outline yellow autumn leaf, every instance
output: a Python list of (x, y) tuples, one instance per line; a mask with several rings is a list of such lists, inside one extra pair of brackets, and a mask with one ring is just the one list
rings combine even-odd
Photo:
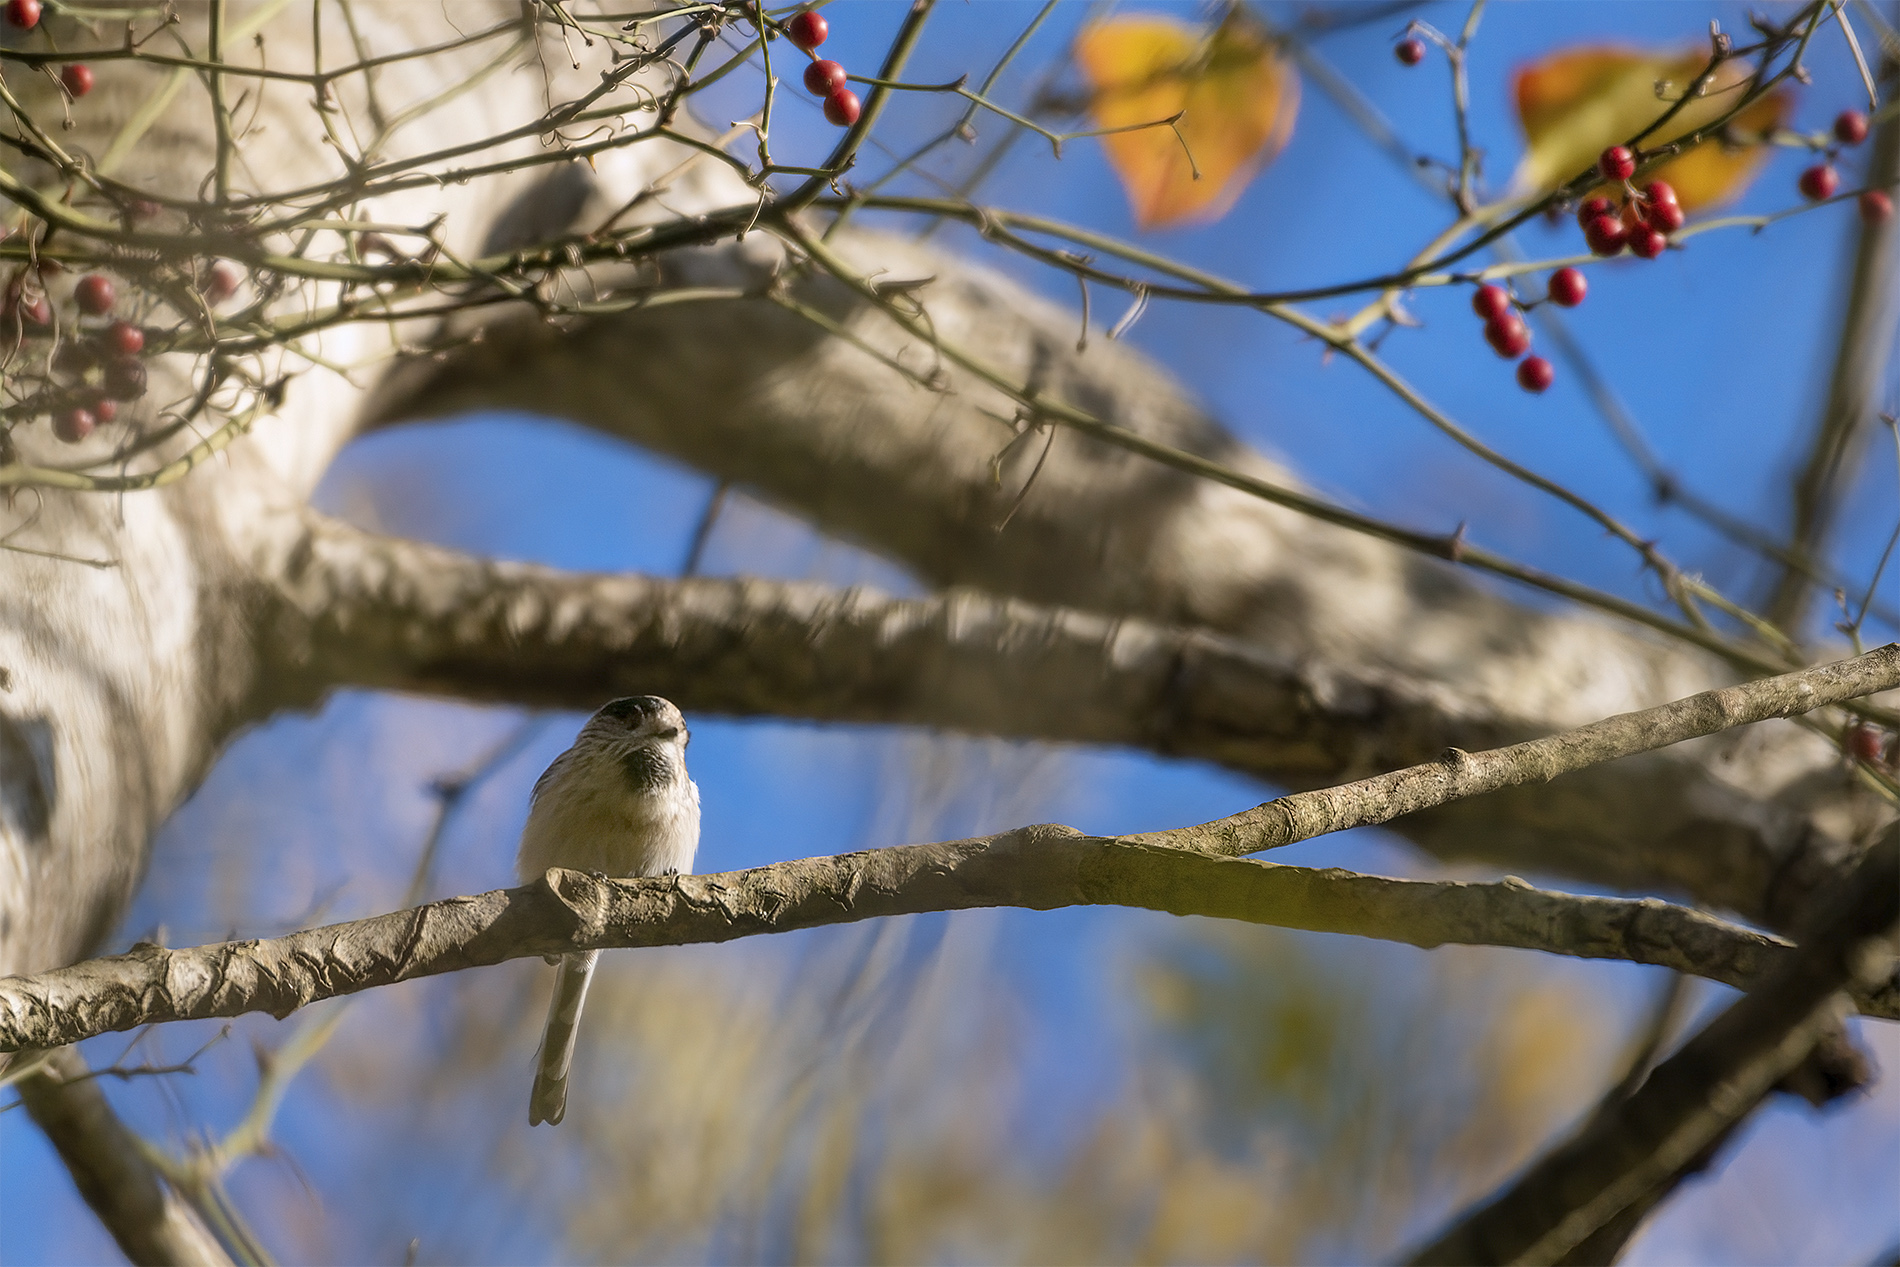
[[(1603, 149), (1635, 135), (1670, 108), (1674, 93), (1684, 92), (1706, 65), (1706, 53), (1667, 54), (1607, 47), (1588, 47), (1556, 53), (1517, 72), (1513, 95), (1529, 146), (1512, 182), (1519, 192), (1528, 194), (1553, 188), (1593, 164)], [(1732, 146), (1711, 138), (1652, 172), (1654, 177), (1671, 183), (1685, 212), (1730, 200), (1744, 189), (1769, 153), (1762, 145)], [(1642, 143), (1652, 149), (1711, 123), (1729, 111), (1745, 88), (1750, 72), (1746, 64), (1734, 60), (1720, 67), (1701, 97), (1685, 106), (1670, 122)], [(1752, 104), (1729, 125), (1735, 135), (1752, 138), (1780, 125), (1790, 104), (1785, 93), (1774, 92)]]
[(1286, 145), (1298, 110), (1298, 76), (1258, 21), (1236, 7), (1211, 32), (1164, 16), (1137, 13), (1089, 25), (1078, 35), (1073, 55), (1090, 89), (1090, 114), (1096, 128), (1127, 128), (1181, 116), (1175, 127), (1157, 126), (1102, 136), (1109, 161), (1128, 194), (1140, 228), (1213, 221), (1229, 210), (1245, 186)]

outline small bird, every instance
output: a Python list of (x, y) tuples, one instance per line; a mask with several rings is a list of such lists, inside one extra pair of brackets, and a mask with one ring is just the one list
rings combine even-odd
[[(551, 866), (609, 876), (653, 876), (691, 871), (700, 833), (700, 793), (686, 770), (684, 755), (690, 737), (679, 709), (656, 695), (612, 700), (589, 719), (570, 748), (558, 756), (536, 782), (518, 853), (517, 872), (524, 884), (538, 881)], [(568, 1079), (580, 1015), (599, 951), (560, 955), (550, 1007), (530, 1100), (529, 1124), (559, 1124), (564, 1117)]]

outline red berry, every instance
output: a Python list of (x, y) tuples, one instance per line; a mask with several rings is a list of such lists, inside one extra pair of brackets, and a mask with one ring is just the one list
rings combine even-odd
[(1881, 223), (1892, 217), (1894, 208), (1890, 195), (1883, 190), (1873, 189), (1864, 191), (1860, 196), (1858, 202), (1860, 215), (1865, 223)]
[(1811, 201), (1823, 201), (1833, 196), (1838, 187), (1838, 175), (1830, 165), (1820, 164), (1804, 170), (1799, 178), (1798, 185), (1801, 193)]
[(1416, 66), (1424, 59), (1427, 50), (1423, 42), (1416, 38), (1407, 38), (1395, 46), (1395, 54), (1398, 60), (1406, 66)]
[(795, 46), (808, 51), (824, 43), (828, 36), (828, 23), (825, 18), (814, 12), (807, 10), (796, 15), (785, 24), (785, 33)]
[(1576, 213), (1579, 226), (1586, 228), (1596, 217), (1615, 214), (1614, 204), (1605, 196), (1592, 196), (1584, 200), (1579, 206)]
[(1472, 309), (1481, 319), (1492, 321), (1500, 319), (1512, 312), (1512, 302), (1509, 294), (1503, 287), (1487, 284), (1479, 287), (1472, 296)]
[(1612, 256), (1618, 254), (1627, 242), (1628, 232), (1617, 217), (1605, 214), (1594, 218), (1585, 228), (1585, 238), (1593, 253), (1603, 256)]
[(806, 89), (814, 95), (821, 97), (828, 97), (845, 88), (847, 81), (847, 72), (841, 64), (832, 60), (817, 60), (810, 64), (804, 72), (803, 81)]
[(82, 311), (90, 315), (102, 315), (111, 309), (116, 299), (115, 288), (107, 277), (97, 274), (89, 274), (80, 279), (75, 289), (75, 300)]
[(125, 212), (128, 218), (134, 221), (148, 220), (158, 215), (162, 209), (157, 202), (147, 199), (135, 199), (126, 205)]
[(1679, 204), (1674, 201), (1651, 201), (1646, 207), (1644, 221), (1649, 228), (1665, 234), (1672, 233), (1681, 227), (1684, 221), (1684, 214)]
[(82, 407), (75, 407), (56, 416), (53, 423), (54, 432), (59, 439), (67, 443), (77, 443), (87, 438), (94, 430), (96, 423), (95, 415), (89, 410)]
[(137, 399), (145, 394), (147, 389), (147, 376), (145, 368), (139, 361), (128, 358), (120, 358), (106, 363), (102, 388), (106, 394), (116, 400), (129, 401)]
[(1850, 756), (1869, 763), (1881, 763), (1884, 755), (1883, 736), (1879, 730), (1863, 722), (1849, 724), (1843, 735), (1845, 748)]
[(43, 6), (40, 0), (8, 0), (5, 10), (6, 20), (13, 26), (24, 30), (33, 28), (40, 20)]
[(200, 290), (207, 302), (215, 306), (235, 293), (243, 279), (243, 270), (233, 262), (226, 260), (217, 260), (207, 270), (200, 284)]
[(125, 321), (116, 321), (104, 331), (103, 344), (122, 357), (133, 357), (143, 350), (145, 343), (145, 337), (141, 328)]
[(1588, 284), (1584, 274), (1578, 268), (1566, 267), (1555, 271), (1548, 280), (1547, 293), (1551, 301), (1563, 307), (1575, 307), (1582, 303), (1588, 293)]
[(29, 297), (16, 294), (11, 296), (8, 305), (9, 315), (16, 314), (25, 324), (44, 327), (50, 324), (52, 319), (51, 305), (43, 294)]
[(1513, 313), (1487, 322), (1484, 329), (1485, 338), (1501, 358), (1514, 359), (1522, 354), (1529, 348), (1531, 341), (1530, 331), (1523, 321)]
[(99, 425), (108, 425), (115, 421), (118, 410), (118, 403), (108, 397), (100, 396), (90, 407)]
[(839, 90), (825, 99), (824, 112), (826, 119), (837, 126), (848, 126), (855, 123), (860, 116), (861, 108), (859, 99), (855, 93), (848, 88)]
[(1554, 381), (1554, 369), (1548, 360), (1540, 356), (1528, 356), (1518, 365), (1516, 376), (1518, 383), (1524, 390), (1536, 394), (1540, 394), (1549, 388)]
[(1603, 151), (1598, 160), (1598, 169), (1606, 179), (1615, 182), (1625, 181), (1634, 173), (1636, 166), (1635, 157), (1626, 146), (1614, 146)]
[(1837, 139), (1848, 146), (1859, 145), (1868, 136), (1869, 124), (1867, 116), (1859, 111), (1850, 109), (1840, 113), (1834, 121), (1833, 132)]
[(1678, 204), (1678, 194), (1668, 182), (1660, 180), (1654, 180), (1647, 183), (1642, 191), (1645, 201), (1652, 205), (1659, 203)]
[(1651, 227), (1645, 225), (1631, 231), (1628, 236), (1628, 248), (1638, 256), (1645, 259), (1656, 259), (1667, 246), (1667, 238), (1663, 233)]
[(94, 73), (87, 65), (80, 63), (70, 63), (61, 70), (60, 81), (70, 95), (74, 98), (82, 97), (91, 91), (94, 84)]

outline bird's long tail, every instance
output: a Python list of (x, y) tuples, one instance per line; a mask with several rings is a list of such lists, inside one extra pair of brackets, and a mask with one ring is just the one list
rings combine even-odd
[(530, 1124), (559, 1124), (564, 1117), (569, 1071), (575, 1047), (580, 1017), (599, 951), (564, 954), (559, 963), (530, 1099)]

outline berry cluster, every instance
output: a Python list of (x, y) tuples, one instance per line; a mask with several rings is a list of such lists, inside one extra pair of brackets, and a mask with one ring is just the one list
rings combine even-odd
[[(43, 0), (8, 0), (3, 11), (7, 24), (19, 30), (31, 30), (38, 26), (43, 14)], [(76, 99), (90, 92), (94, 84), (94, 72), (83, 63), (69, 63), (59, 72), (59, 81), (69, 96)]]
[(1641, 258), (1655, 259), (1667, 248), (1669, 236), (1683, 225), (1684, 217), (1675, 189), (1663, 180), (1650, 181), (1639, 191), (1630, 184), (1636, 165), (1636, 158), (1628, 148), (1616, 145), (1602, 152), (1597, 168), (1607, 181), (1622, 186), (1625, 192), (1620, 205), (1602, 194), (1586, 198), (1577, 209), (1577, 219), (1592, 252), (1600, 256), (1615, 256), (1626, 248)]
[[(808, 91), (824, 99), (824, 115), (834, 126), (847, 127), (855, 123), (861, 115), (861, 103), (857, 95), (847, 87), (847, 71), (838, 61), (816, 58), (804, 72), (803, 81)], [(828, 39), (828, 24), (825, 17), (805, 9), (784, 24), (785, 35), (795, 46), (809, 53)]]
[[(100, 426), (116, 422), (122, 405), (142, 398), (148, 390), (147, 369), (141, 358), (147, 347), (148, 330), (137, 322), (114, 315), (121, 296), (113, 279), (99, 272), (80, 275), (69, 294), (72, 316), (56, 320), (54, 288), (48, 284), (65, 271), (57, 261), (42, 259), (37, 264), (18, 267), (0, 286), (0, 350), (9, 353), (29, 343), (54, 340), (49, 362), (41, 352), (26, 359), (23, 367), (48, 366), (28, 396), (17, 403), (25, 416), (50, 416), (55, 436), (69, 444), (84, 441)], [(232, 260), (214, 260), (200, 272), (196, 286), (206, 303), (214, 306), (233, 296), (245, 281), (245, 271)]]
[[(145, 346), (145, 333), (139, 326), (120, 319), (89, 327), (83, 319), (108, 317), (118, 300), (115, 284), (103, 274), (87, 274), (78, 280), (71, 297), (81, 317), (77, 330), (60, 343), (51, 363), (56, 376), (41, 399), (42, 407), (50, 409), (55, 436), (69, 444), (85, 440), (98, 426), (115, 422), (120, 403), (136, 400), (146, 393), (147, 371), (138, 358)], [(49, 260), (33, 276), (24, 271), (16, 275), (0, 295), (0, 335), (18, 338), (45, 333), (53, 323), (53, 311), (44, 286), (45, 278), (59, 271)], [(29, 276), (39, 284), (29, 290)]]
[[(1516, 371), (1517, 382), (1526, 391), (1539, 395), (1551, 386), (1555, 377), (1554, 368), (1547, 359), (1536, 355), (1524, 356), (1532, 342), (1531, 333), (1519, 310), (1532, 305), (1521, 305), (1504, 287), (1485, 283), (1473, 294), (1472, 309), (1484, 322), (1484, 337), (1501, 358), (1514, 359), (1524, 355)], [(1547, 300), (1563, 307), (1574, 307), (1582, 303), (1588, 291), (1587, 280), (1577, 268), (1566, 267), (1555, 271), (1547, 282)]]
[[(1839, 177), (1832, 161), (1839, 148), (1859, 145), (1868, 137), (1869, 121), (1865, 113), (1851, 109), (1841, 112), (1833, 122), (1832, 132), (1837, 144), (1830, 148), (1827, 160), (1806, 169), (1801, 173), (1797, 183), (1801, 194), (1811, 201), (1822, 202), (1834, 197), (1839, 187)], [(1867, 223), (1879, 223), (1893, 216), (1892, 196), (1885, 190), (1870, 189), (1861, 193), (1858, 200), (1859, 213)]]

